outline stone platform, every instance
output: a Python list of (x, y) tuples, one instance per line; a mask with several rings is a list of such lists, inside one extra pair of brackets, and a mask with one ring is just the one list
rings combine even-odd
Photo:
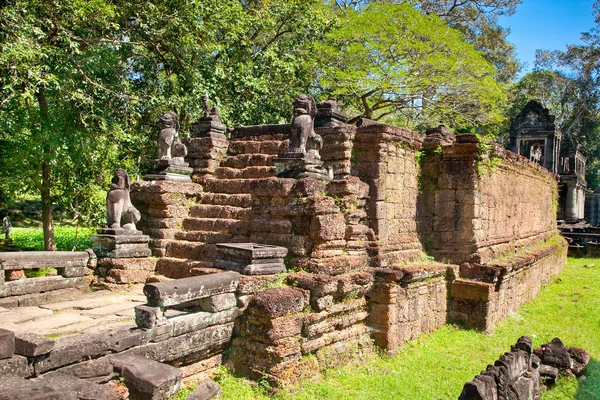
[(0, 307), (0, 328), (15, 331), (29, 332), (53, 338), (74, 335), (82, 333), (90, 333), (117, 328), (135, 328), (134, 311), (135, 306), (145, 303), (146, 299), (142, 291), (143, 285), (139, 284), (117, 293), (106, 290), (102, 290), (73, 296), (67, 300), (42, 304), (36, 307), (22, 307), (10, 309)]

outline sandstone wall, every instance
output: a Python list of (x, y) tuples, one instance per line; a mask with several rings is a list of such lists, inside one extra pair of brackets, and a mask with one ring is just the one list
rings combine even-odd
[(381, 124), (364, 122), (357, 130), (352, 153), (352, 175), (356, 176), (369, 185), (368, 220), (376, 238), (371, 261), (371, 266), (385, 266), (420, 257), (422, 248), (417, 233), (416, 219), (419, 170), (416, 155), (422, 144), (422, 136), (407, 130)]
[(478, 140), (474, 135), (458, 135), (455, 142), (427, 140), (422, 157), (421, 190), (419, 195), (418, 214), (419, 233), (427, 251), (438, 259), (458, 263), (466, 261), (484, 262), (499, 256), (513, 252), (520, 246), (530, 244), (553, 235), (556, 230), (556, 177), (538, 165), (496, 146), (489, 157), (483, 152)]

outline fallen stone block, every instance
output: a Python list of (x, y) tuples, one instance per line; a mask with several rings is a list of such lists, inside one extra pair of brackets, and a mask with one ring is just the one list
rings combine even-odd
[(123, 366), (122, 375), (129, 392), (130, 400), (166, 400), (177, 392), (179, 388), (182, 376), (182, 372), (177, 368), (167, 365), (142, 357), (137, 356), (130, 359), (134, 361)]
[(80, 277), (89, 275), (91, 272), (90, 268), (84, 267), (63, 267), (61, 268), (57, 268), (57, 273), (62, 276), (66, 278), (76, 277)]
[(144, 293), (148, 300), (149, 306), (165, 307), (179, 304), (223, 293), (232, 293), (236, 291), (240, 278), (240, 273), (229, 271), (222, 273), (178, 279), (168, 282), (152, 283), (144, 285)]
[(113, 370), (113, 365), (107, 357), (88, 361), (61, 368), (55, 371), (49, 372), (43, 376), (51, 376), (54, 374), (68, 375), (91, 382), (99, 384), (107, 382), (116, 376)]
[(164, 307), (156, 307), (145, 305), (139, 305), (134, 308), (135, 312), (135, 318), (136, 324), (139, 328), (146, 329), (151, 329), (158, 326), (166, 324), (167, 320), (165, 316)]
[(15, 351), (15, 333), (11, 331), (4, 329), (0, 329), (0, 359), (4, 359), (9, 358), (13, 356)]
[(220, 394), (221, 390), (220, 386), (214, 381), (208, 380), (197, 387), (191, 394), (187, 396), (186, 400), (209, 400), (214, 398)]
[(567, 349), (559, 338), (554, 338), (551, 342), (544, 344), (539, 348), (535, 349), (535, 353), (540, 359), (542, 364), (554, 366), (560, 369), (571, 369), (573, 365), (573, 362)]
[(583, 349), (574, 347), (570, 347), (568, 350), (569, 353), (573, 362), (573, 366), (571, 369), (573, 373), (577, 376), (581, 374), (588, 364), (590, 360), (590, 354)]
[(7, 376), (30, 377), (33, 373), (33, 369), (29, 367), (27, 358), (23, 356), (18, 355), (14, 355), (13, 357), (0, 360), (0, 378), (1, 376), (0, 382), (4, 380)]
[(213, 313), (229, 309), (235, 307), (237, 303), (236, 295), (232, 293), (225, 293), (223, 294), (216, 295), (206, 298), (200, 299), (199, 303), (200, 307), (203, 311)]
[(15, 336), (15, 353), (24, 356), (33, 357), (49, 353), (54, 347), (55, 343), (54, 341), (43, 336), (28, 332), (17, 332)]
[(543, 364), (539, 366), (539, 374), (542, 379), (548, 384), (555, 384), (559, 374), (559, 372), (558, 368)]

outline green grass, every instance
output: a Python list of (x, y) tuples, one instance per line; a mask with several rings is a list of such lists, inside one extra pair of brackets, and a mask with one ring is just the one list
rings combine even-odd
[[(600, 399), (600, 259), (569, 259), (569, 265), (554, 282), (546, 287), (537, 298), (521, 308), (518, 313), (502, 321), (492, 334), (485, 334), (448, 325), (408, 343), (393, 357), (374, 355), (369, 361), (357, 366), (329, 369), (311, 381), (306, 381), (295, 387), (283, 389), (273, 397), (269, 397), (263, 388), (223, 371), (216, 379), (223, 388), (223, 399), (373, 399), (416, 400), (457, 399), (465, 382), (469, 381), (489, 364), (493, 362), (523, 335), (532, 337), (536, 347), (556, 337), (561, 338), (566, 345), (585, 348), (593, 357), (585, 373), (587, 379), (580, 381), (574, 378), (561, 378), (555, 387), (543, 395), (542, 400), (568, 399), (585, 400)], [(584, 268), (585, 263), (595, 263), (596, 268)]]
[[(87, 228), (81, 227), (77, 228), (72, 226), (55, 226), (55, 238), (58, 251), (72, 251), (75, 245), (75, 250), (83, 250), (91, 247), (91, 243), (89, 235), (95, 233), (96, 228)], [(23, 250), (38, 250), (40, 251), (44, 249), (43, 232), (41, 228), (20, 228), (14, 227), (12, 233), (12, 240)]]

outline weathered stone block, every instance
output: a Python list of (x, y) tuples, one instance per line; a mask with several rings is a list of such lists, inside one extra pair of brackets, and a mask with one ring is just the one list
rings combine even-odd
[(222, 293), (232, 293), (236, 291), (240, 278), (240, 273), (230, 271), (222, 273), (180, 279), (166, 282), (146, 284), (144, 287), (144, 293), (148, 300), (148, 305), (159, 307), (165, 307), (203, 298)]
[(230, 309), (218, 312), (197, 312), (170, 318), (168, 324), (171, 328), (170, 335), (174, 337), (200, 330), (216, 325), (223, 325), (234, 321), (239, 314), (239, 308), (230, 308)]
[(135, 318), (136, 324), (139, 328), (146, 329), (151, 329), (158, 326), (163, 325), (167, 323), (163, 307), (158, 307), (145, 305), (141, 305), (134, 308), (135, 312)]
[(248, 307), (249, 311), (256, 314), (260, 314), (271, 317), (279, 317), (288, 314), (302, 311), (305, 305), (305, 298), (304, 293), (302, 290), (295, 288), (288, 287), (284, 288), (280, 288), (268, 289), (257, 294), (251, 301)]
[(232, 308), (236, 306), (237, 300), (235, 294), (231, 293), (226, 293), (222, 294), (216, 295), (206, 298), (200, 299), (199, 305), (203, 311), (214, 313)]
[(311, 236), (313, 239), (324, 240), (322, 241), (343, 239), (345, 235), (346, 224), (343, 214), (332, 214), (328, 215), (320, 215), (313, 218), (311, 224)]
[(15, 349), (15, 333), (11, 331), (4, 329), (0, 329), (0, 359), (10, 358), (14, 355)]
[(30, 368), (28, 364), (28, 360), (25, 356), (15, 355), (13, 357), (4, 359), (0, 359), (0, 375), (2, 378), (0, 381), (0, 386), (8, 376), (28, 377), (33, 375), (33, 368)]
[(49, 353), (54, 348), (55, 342), (52, 340), (34, 333), (28, 332), (17, 332), (15, 335), (15, 353), (24, 356), (33, 357)]
[(220, 394), (221, 390), (220, 386), (215, 382), (209, 380), (197, 386), (197, 387), (185, 400), (209, 400), (214, 398)]
[(76, 277), (80, 277), (89, 275), (91, 272), (90, 268), (84, 267), (63, 267), (61, 268), (57, 268), (57, 273), (62, 276), (66, 278)]
[(182, 376), (181, 371), (174, 367), (141, 357), (136, 357), (134, 362), (126, 364), (121, 371), (124, 378), (126, 386), (128, 387), (131, 400), (166, 400), (171, 396), (175, 394), (179, 388)]
[(490, 301), (494, 292), (494, 285), (492, 284), (481, 282), (459, 280), (455, 280), (452, 284), (452, 298), (475, 301)]

